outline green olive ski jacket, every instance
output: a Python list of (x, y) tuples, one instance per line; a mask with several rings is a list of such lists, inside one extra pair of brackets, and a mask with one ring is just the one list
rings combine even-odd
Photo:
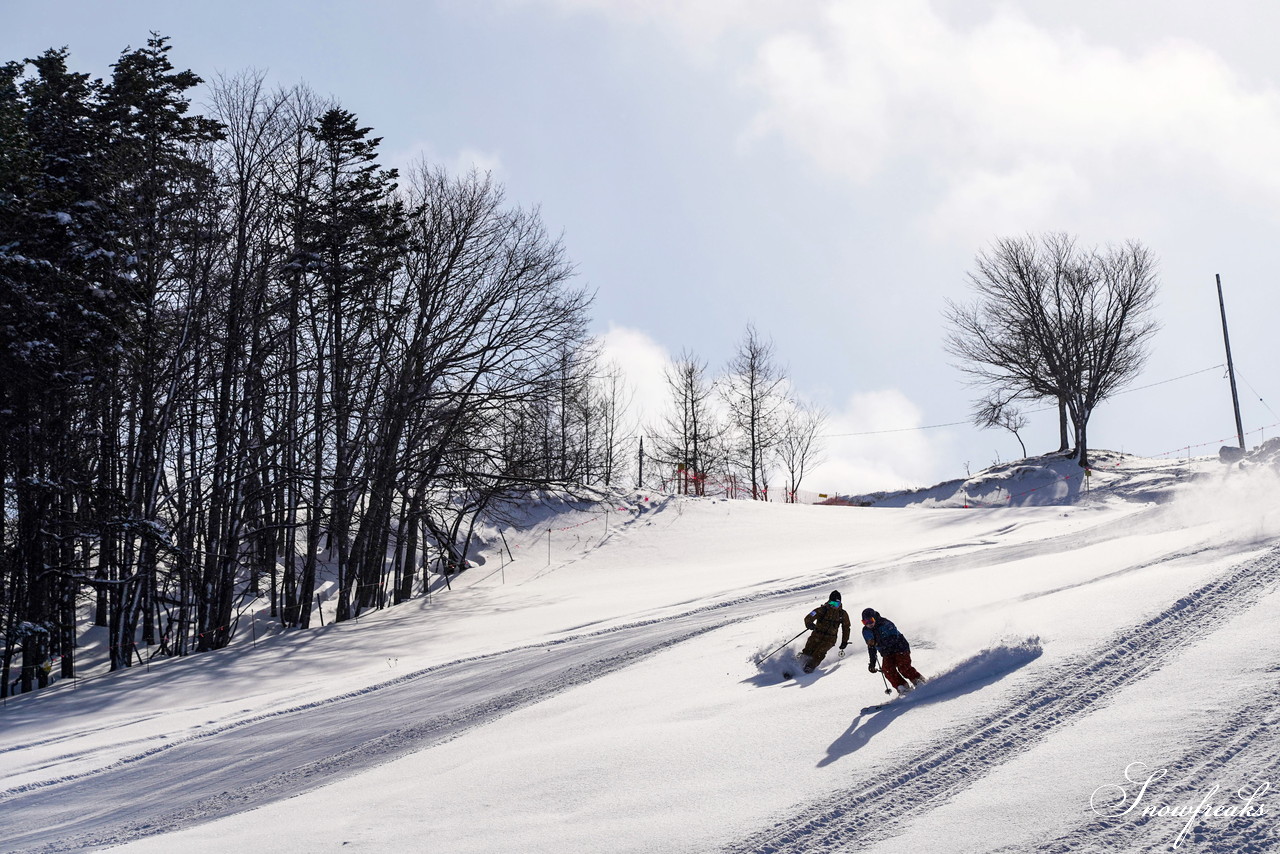
[(851, 628), (851, 622), (848, 614), (842, 607), (833, 607), (829, 603), (821, 605), (809, 613), (805, 619), (805, 626), (817, 634), (836, 637), (838, 631), (842, 632), (842, 644), (848, 644)]

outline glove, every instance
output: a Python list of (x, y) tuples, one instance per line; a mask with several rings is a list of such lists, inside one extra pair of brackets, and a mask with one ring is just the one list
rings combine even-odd
[(868, 668), (869, 672), (873, 673), (877, 672), (876, 664), (874, 663), (869, 663)]

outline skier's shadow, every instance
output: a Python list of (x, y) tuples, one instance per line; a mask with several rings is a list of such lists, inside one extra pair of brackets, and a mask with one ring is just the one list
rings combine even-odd
[(799, 666), (793, 671), (762, 672), (742, 680), (743, 684), (748, 684), (758, 687), (795, 687), (802, 688), (810, 686), (826, 675), (833, 673), (838, 669), (838, 665), (825, 669), (820, 669), (812, 673), (804, 673)]
[(891, 706), (877, 712), (866, 714), (861, 713), (853, 719), (848, 729), (829, 746), (825, 757), (818, 762), (818, 767), (824, 767), (860, 749), (874, 736), (885, 729), (896, 717), (908, 710), (911, 706), (905, 705), (895, 708)]
[(1021, 648), (986, 651), (964, 662), (916, 691), (905, 701), (896, 702), (876, 712), (858, 713), (849, 726), (827, 749), (827, 755), (818, 762), (818, 767), (824, 767), (862, 748), (876, 735), (884, 730), (898, 717), (914, 708), (962, 696), (979, 690), (996, 682), (1039, 657), (1042, 649), (1037, 645)]
[(826, 662), (812, 673), (804, 673), (803, 668), (804, 661), (792, 654), (782, 656), (779, 660), (756, 664), (761, 668), (760, 672), (742, 680), (742, 683), (764, 688), (769, 687), (807, 687), (826, 675), (835, 673), (840, 667), (840, 659)]

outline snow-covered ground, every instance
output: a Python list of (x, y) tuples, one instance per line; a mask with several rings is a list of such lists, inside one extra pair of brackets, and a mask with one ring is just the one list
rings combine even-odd
[[(271, 631), (264, 603), (251, 607), (231, 649), (67, 684), (8, 701), (0, 713), (0, 850), (168, 852), (685, 852), (1280, 851), (1280, 631), (1280, 484), (1272, 466), (1226, 467), (1213, 460), (1162, 462), (1102, 453), (1086, 482), (1070, 462), (1043, 458), (909, 495), (859, 497), (871, 506), (787, 506), (635, 494), (600, 503), (548, 507), (484, 552), (485, 562), (453, 579), (453, 589), (347, 623), (283, 634)], [(869, 714), (860, 709), (885, 700), (882, 678), (868, 672), (856, 616), (867, 605), (892, 618), (912, 641), (914, 662), (932, 681), (910, 698)], [(802, 629), (803, 617), (837, 587), (856, 625), (847, 656), (831, 656), (815, 674), (784, 680), (803, 639), (759, 661)]]

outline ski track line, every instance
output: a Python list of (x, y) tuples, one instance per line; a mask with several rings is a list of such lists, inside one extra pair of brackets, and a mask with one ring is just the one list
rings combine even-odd
[[(1162, 781), (1174, 795), (1153, 797), (1148, 803), (1179, 805), (1198, 802), (1216, 782), (1222, 786), (1214, 806), (1232, 802), (1228, 793), (1266, 780), (1273, 787), (1260, 803), (1272, 803), (1280, 767), (1280, 744), (1276, 737), (1280, 721), (1280, 688), (1279, 684), (1259, 694), (1227, 716), (1212, 734), (1199, 738), (1184, 754), (1161, 766), (1170, 772)], [(1033, 850), (1038, 854), (1082, 854), (1096, 852), (1168, 852), (1187, 821), (1182, 818), (1143, 816), (1139, 813), (1115, 817), (1098, 817), (1086, 811), (1085, 821), (1061, 836), (1038, 844)], [(1178, 845), (1178, 850), (1200, 854), (1271, 854), (1280, 849), (1280, 827), (1269, 810), (1257, 818), (1206, 819)], [(1027, 854), (1026, 844), (998, 849), (1009, 854)]]
[[(298, 761), (307, 739), (297, 739), (299, 732), (314, 732), (311, 710), (306, 719), (296, 720), (297, 714), (276, 716), (270, 736), (279, 742), (277, 753), (283, 761), (265, 762), (251, 728), (221, 735), (241, 741), (250, 738), (241, 761), (220, 774), (215, 770), (198, 780), (187, 779), (182, 787), (163, 784), (165, 764), (186, 760), (225, 768), (224, 753), (215, 749), (212, 757), (183, 757), (184, 752), (208, 753), (207, 737), (174, 747), (159, 756), (146, 757), (104, 774), (90, 774), (65, 786), (43, 787), (15, 795), (4, 804), (7, 817), (0, 841), (5, 852), (63, 852), (97, 848), (174, 830), (260, 806), (356, 774), (414, 752), (450, 741), (467, 731), (628, 666), (725, 624), (719, 621), (684, 629), (638, 648), (624, 646), (601, 657), (581, 656), (568, 664), (559, 664), (540, 648), (528, 648), (509, 668), (527, 672), (530, 663), (522, 659), (542, 654), (549, 676), (530, 685), (390, 731), (371, 720), (370, 728), (383, 734), (353, 739), (338, 751), (323, 739), (314, 759)], [(164, 811), (125, 810), (119, 819), (112, 816), (126, 802), (143, 800), (152, 789), (152, 803), (178, 804)], [(379, 719), (386, 707), (371, 709), (361, 702), (341, 717), (340, 725), (353, 725), (358, 718)], [(262, 764), (284, 769), (236, 787), (246, 769)], [(412, 698), (390, 712), (414, 706)], [(95, 812), (87, 805), (108, 802)], [(484, 681), (493, 680), (494, 674), (483, 674)]]
[[(106, 766), (49, 780), (0, 790), (0, 805), (26, 792), (51, 786), (59, 786), (116, 769), (120, 767), (196, 741), (213, 738), (283, 716), (325, 707), (428, 679), (436, 678), (454, 668), (483, 666), (487, 663), (531, 651), (560, 651), (561, 647), (647, 629), (659, 630), (680, 621), (690, 622), (705, 617), (714, 617), (718, 611), (727, 611), (726, 621), (739, 616), (736, 612), (745, 610), (749, 617), (777, 606), (775, 601), (802, 597), (812, 590), (829, 584), (829, 578), (784, 589), (730, 599), (662, 618), (643, 619), (612, 627), (537, 642), (514, 648), (439, 664), (356, 690), (218, 725), (205, 727), (199, 733), (154, 744), (156, 738), (137, 739), (135, 743), (150, 743), (151, 747), (131, 756), (121, 758)], [(1, 753), (73, 739), (84, 734), (76, 732), (0, 749)], [(57, 758), (61, 762), (71, 761), (88, 754), (100, 752), (100, 747), (86, 751), (72, 752)], [(138, 717), (139, 721), (150, 720), (158, 715), (154, 713)], [(87, 732), (98, 732), (99, 727)]]
[[(24, 743), (18, 743), (5, 747), (0, 747), (0, 755), (11, 752), (24, 750), (33, 747), (50, 745), (72, 740), (96, 733), (111, 729), (113, 725), (108, 725), (88, 727), (77, 731), (60, 733), (50, 737), (32, 740)], [(159, 711), (138, 716), (133, 722), (138, 723), (144, 722), (162, 716)], [(3, 800), (3, 792), (0, 790), (0, 800)], [(147, 739), (138, 739), (139, 743)]]
[[(974, 568), (973, 562), (976, 556), (983, 568), (1024, 560), (1043, 557), (1048, 554), (1073, 551), (1108, 542), (1120, 536), (1127, 537), (1144, 530), (1151, 532), (1166, 530), (1168, 526), (1161, 522), (1167, 508), (1156, 505), (1116, 519), (1108, 519), (1079, 530), (1024, 542), (988, 547), (973, 542), (966, 545), (977, 546), (973, 551), (962, 554), (949, 553), (955, 546), (943, 546), (922, 550), (902, 559), (898, 569), (906, 579), (917, 580), (955, 569)], [(1223, 544), (1206, 539), (1206, 546), (1213, 542), (1219, 549)], [(1007, 525), (1001, 532), (1008, 533), (1013, 529)], [(1001, 512), (996, 509), (969, 512)]]
[(1117, 687), (1143, 678), (1177, 656), (1182, 645), (1197, 638), (1207, 622), (1256, 603), (1280, 578), (1280, 549), (1271, 549), (1266, 554), (1246, 562), (1185, 595), (1149, 619), (1118, 634), (1094, 653), (1056, 664), (1044, 681), (1005, 702), (1002, 708), (948, 731), (883, 773), (855, 783), (836, 794), (799, 807), (793, 815), (721, 850), (726, 854), (807, 854), (817, 851), (856, 850), (895, 836), (909, 819), (942, 804), (1011, 757), (1034, 746), (1059, 727), (1096, 707), (1110, 702)]

